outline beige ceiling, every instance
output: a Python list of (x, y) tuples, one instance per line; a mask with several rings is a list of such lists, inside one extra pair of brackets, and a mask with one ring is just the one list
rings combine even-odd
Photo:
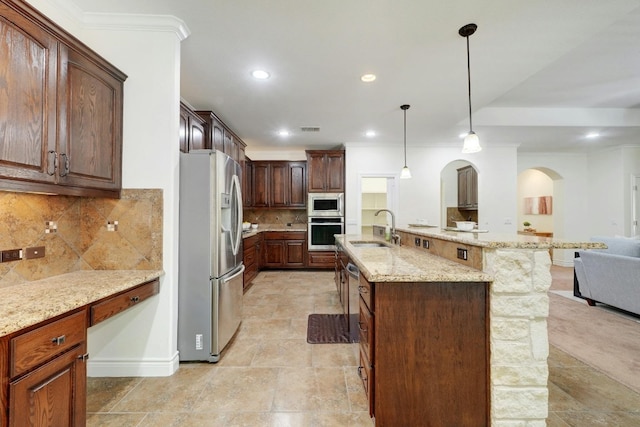
[[(197, 109), (212, 109), (253, 149), (325, 148), (348, 143), (376, 143), (402, 146), (403, 122), (401, 104), (411, 104), (407, 114), (407, 145), (462, 145), (458, 135), (468, 129), (466, 41), (457, 34), (460, 27), (473, 21), (479, 28), (470, 39), (472, 96), (474, 128), (484, 146), (518, 143), (520, 151), (583, 151), (621, 144), (640, 145), (640, 0), (214, 0), (71, 0), (85, 12), (106, 12), (172, 15), (183, 20), (192, 34), (182, 42), (181, 97)], [(255, 81), (249, 73), (259, 67), (272, 73), (268, 81)], [(363, 73), (375, 73), (378, 79), (367, 85), (358, 80)], [(600, 131), (602, 138), (588, 142), (583, 136), (590, 131)], [(293, 134), (284, 140), (275, 133), (285, 127)], [(300, 132), (302, 126), (319, 126), (320, 132)], [(379, 133), (373, 140), (363, 135), (369, 128)]]

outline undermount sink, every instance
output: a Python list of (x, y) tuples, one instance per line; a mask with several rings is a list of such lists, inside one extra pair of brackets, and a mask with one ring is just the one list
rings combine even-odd
[(350, 244), (355, 247), (359, 247), (378, 248), (390, 248), (390, 246), (386, 244), (381, 242), (371, 241), (351, 241)]

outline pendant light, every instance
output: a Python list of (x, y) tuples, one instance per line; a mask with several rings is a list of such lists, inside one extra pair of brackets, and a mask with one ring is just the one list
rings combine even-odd
[(406, 110), (410, 108), (410, 105), (406, 104), (400, 106), (400, 107), (404, 112), (404, 166), (401, 171), (400, 178), (403, 179), (407, 179), (411, 178), (411, 173), (407, 165), (406, 158)]
[(459, 35), (466, 38), (467, 49), (468, 89), (469, 113), (469, 118), (470, 128), (469, 132), (464, 139), (464, 142), (462, 150), (463, 153), (473, 153), (481, 151), (481, 148), (478, 137), (473, 130), (472, 125), (471, 89), (470, 70), (469, 40), (469, 36), (473, 35), (477, 28), (477, 24), (471, 23), (464, 26), (459, 29)]

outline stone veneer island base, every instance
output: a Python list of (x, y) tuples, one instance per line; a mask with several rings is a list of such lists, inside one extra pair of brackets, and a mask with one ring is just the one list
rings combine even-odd
[[(387, 249), (384, 257), (375, 257), (370, 250), (366, 252), (351, 247), (351, 253), (364, 276), (371, 282), (433, 282), (434, 272), (427, 266), (435, 263), (433, 255), (479, 270), (489, 277), (489, 323), (488, 327), (489, 345), (489, 413), (487, 418), (491, 426), (498, 427), (516, 426), (531, 427), (545, 426), (548, 413), (548, 346), (547, 323), (549, 308), (548, 292), (551, 282), (549, 249), (599, 248), (604, 246), (593, 242), (573, 242), (529, 236), (453, 232), (436, 229), (416, 229), (407, 227), (398, 229), (404, 247)], [(456, 282), (469, 281), (468, 270), (447, 269), (445, 281)], [(344, 235), (336, 238), (349, 248), (348, 241), (365, 240), (372, 236)], [(464, 259), (459, 258), (460, 250), (466, 250)]]

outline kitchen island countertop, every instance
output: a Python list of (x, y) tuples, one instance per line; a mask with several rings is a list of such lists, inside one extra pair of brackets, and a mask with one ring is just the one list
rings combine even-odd
[(0, 288), (0, 338), (22, 329), (100, 300), (162, 276), (165, 273), (161, 270), (82, 270)]
[(544, 249), (554, 248), (555, 249), (591, 249), (606, 248), (606, 245), (599, 242), (583, 241), (572, 241), (556, 238), (517, 234), (484, 232), (476, 232), (450, 231), (437, 227), (407, 226), (401, 226), (396, 228), (397, 231), (409, 233), (421, 236), (438, 238), (444, 240), (475, 246), (487, 248)]
[(479, 270), (459, 264), (441, 257), (407, 247), (387, 244), (389, 246), (381, 248), (361, 247), (354, 246), (351, 242), (360, 241), (384, 241), (371, 235), (354, 235), (336, 235), (336, 242), (344, 248), (365, 278), (371, 282), (489, 282), (493, 280), (492, 276)]

